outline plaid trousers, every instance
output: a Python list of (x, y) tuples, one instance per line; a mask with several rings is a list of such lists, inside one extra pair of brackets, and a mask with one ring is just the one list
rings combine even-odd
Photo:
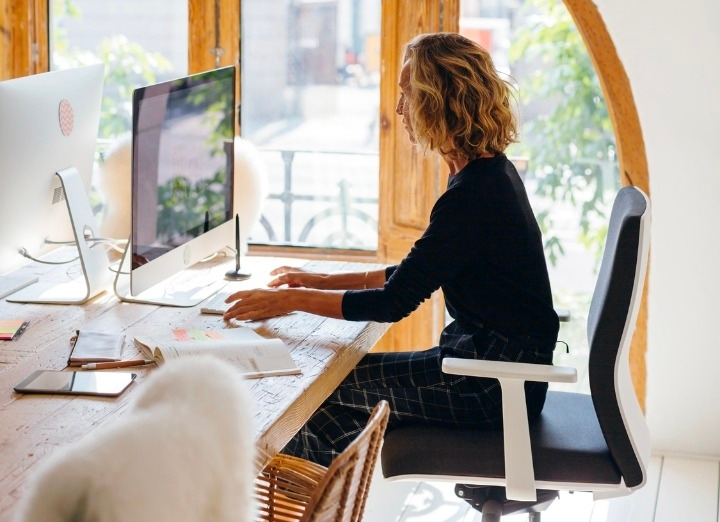
[[(366, 355), (286, 446), (282, 452), (306, 459), (326, 466), (352, 442), (364, 428), (375, 405), (381, 400), (388, 400), (391, 412), (387, 430), (410, 423), (477, 429), (498, 429), (502, 423), (501, 391), (498, 380), (445, 374), (441, 370), (442, 358), (450, 357), (551, 364), (554, 346), (545, 346), (530, 338), (509, 338), (494, 330), (480, 326), (463, 326), (455, 320), (442, 333), (439, 346), (428, 350), (406, 352), (372, 353)], [(527, 382), (525, 386), (529, 417), (536, 417), (542, 409), (547, 389), (547, 383)]]

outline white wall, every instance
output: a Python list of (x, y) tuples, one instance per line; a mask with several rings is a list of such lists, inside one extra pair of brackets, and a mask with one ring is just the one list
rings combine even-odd
[(627, 72), (640, 118), (648, 158), (653, 215), (648, 313), (648, 349), (647, 414), (655, 451), (720, 456), (720, 308), (720, 147), (720, 2), (716, 0), (595, 0)]

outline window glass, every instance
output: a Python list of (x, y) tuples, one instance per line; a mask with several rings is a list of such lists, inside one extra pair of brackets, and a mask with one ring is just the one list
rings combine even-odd
[(381, 0), (294, 0), (242, 0), (242, 137), (258, 148), (267, 172), (268, 190), (260, 221), (251, 231), (250, 243), (372, 250), (377, 248), (379, 116), (379, 45)]
[(100, 139), (111, 140), (131, 129), (131, 100), (133, 88), (187, 75), (188, 17), (187, 0), (105, 0), (101, 2), (94, 0), (51, 0), (51, 69), (62, 69), (102, 61), (106, 66), (104, 101), (100, 127)]
[(130, 134), (132, 122), (132, 93), (135, 88), (187, 75), (188, 21), (187, 0), (50, 0), (50, 61), (52, 70), (63, 69), (101, 62), (105, 64), (104, 90), (100, 119), (98, 147), (90, 197), (93, 207), (99, 215), (101, 229), (117, 239), (126, 239), (129, 235), (129, 223), (125, 223), (125, 215), (129, 221), (129, 210), (120, 210), (111, 217), (102, 204), (112, 196), (119, 201), (118, 196), (126, 195), (129, 206), (131, 169), (130, 162)]

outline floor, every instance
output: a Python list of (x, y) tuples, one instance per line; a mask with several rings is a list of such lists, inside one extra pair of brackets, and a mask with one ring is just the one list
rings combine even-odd
[[(563, 493), (541, 516), (543, 522), (719, 522), (720, 474), (720, 461), (713, 459), (687, 458), (667, 456), (657, 456), (652, 458), (647, 485), (632, 495), (623, 498), (593, 502), (591, 495), (586, 493)], [(455, 496), (452, 484), (425, 482), (386, 482), (377, 468), (363, 519), (368, 522), (481, 522), (481, 515), (462, 500)], [(502, 522), (525, 522), (528, 515), (505, 515)]]

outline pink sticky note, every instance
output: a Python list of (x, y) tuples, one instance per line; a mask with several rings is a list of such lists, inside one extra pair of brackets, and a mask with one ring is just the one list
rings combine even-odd
[(173, 334), (176, 340), (181, 341), (185, 341), (190, 340), (190, 337), (186, 329), (177, 329), (173, 330)]

